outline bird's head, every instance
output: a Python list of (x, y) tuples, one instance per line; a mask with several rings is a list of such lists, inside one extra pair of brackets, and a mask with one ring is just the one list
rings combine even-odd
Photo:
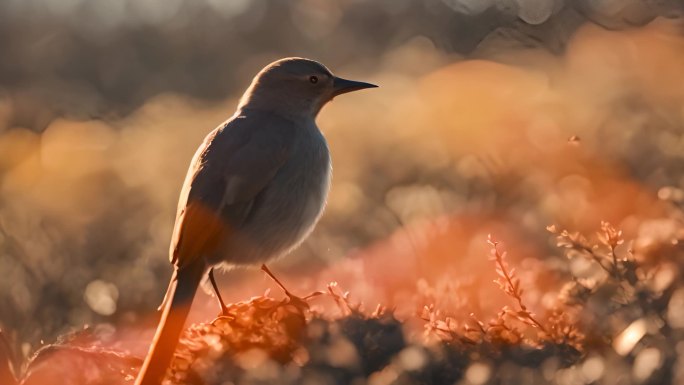
[(349, 80), (334, 76), (329, 69), (322, 64), (313, 60), (302, 58), (285, 58), (274, 62), (268, 65), (257, 74), (242, 98), (239, 108), (250, 108), (260, 110), (267, 110), (293, 116), (306, 116), (315, 117), (324, 105), (338, 95), (367, 88), (378, 87), (369, 83)]

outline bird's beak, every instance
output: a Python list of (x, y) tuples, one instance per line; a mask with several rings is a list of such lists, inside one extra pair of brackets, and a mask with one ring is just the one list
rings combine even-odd
[(334, 77), (333, 82), (333, 96), (335, 96), (350, 92), (368, 88), (375, 88), (379, 86), (364, 82), (349, 80), (337, 77)]

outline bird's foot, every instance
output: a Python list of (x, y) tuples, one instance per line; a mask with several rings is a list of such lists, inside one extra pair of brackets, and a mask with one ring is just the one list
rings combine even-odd
[(310, 307), (308, 303), (308, 299), (319, 294), (318, 292), (308, 296), (304, 297), (300, 297), (295, 295), (288, 290), (275, 276), (265, 264), (262, 264), (261, 269), (265, 273), (284, 291), (288, 298), (288, 303), (294, 306), (299, 309), (305, 310), (309, 310)]

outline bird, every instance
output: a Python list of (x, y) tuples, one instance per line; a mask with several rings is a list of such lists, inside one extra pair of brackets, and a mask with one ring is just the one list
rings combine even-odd
[(213, 267), (219, 265), (237, 266), (262, 265), (287, 253), (298, 246), (311, 232), (323, 212), (331, 182), (332, 164), (327, 142), (316, 123), (316, 118), (322, 108), (335, 97), (349, 92), (378, 87), (374, 84), (337, 77), (324, 65), (314, 60), (291, 56), (269, 63), (255, 76), (240, 100), (234, 114), (207, 135), (192, 159), (180, 194), (169, 254), (174, 270), (161, 309), (161, 317), (149, 350), (136, 380), (136, 385), (158, 385), (163, 381), (198, 287), (208, 273), (213, 283)]

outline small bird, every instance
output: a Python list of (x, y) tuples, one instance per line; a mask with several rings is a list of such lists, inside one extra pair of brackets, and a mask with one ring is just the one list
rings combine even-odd
[(160, 385), (166, 373), (198, 287), (205, 275), (216, 265), (259, 265), (285, 254), (297, 246), (311, 233), (323, 210), (331, 182), (331, 160), (326, 140), (314, 121), (323, 106), (337, 95), (378, 86), (368, 83), (335, 77), (327, 67), (313, 60), (301, 58), (284, 58), (268, 65), (257, 74), (241, 99), (234, 115), (207, 135), (194, 155), (181, 191), (170, 249), (170, 258), (174, 271), (162, 307), (162, 315), (150, 349), (137, 378), (136, 385)]

